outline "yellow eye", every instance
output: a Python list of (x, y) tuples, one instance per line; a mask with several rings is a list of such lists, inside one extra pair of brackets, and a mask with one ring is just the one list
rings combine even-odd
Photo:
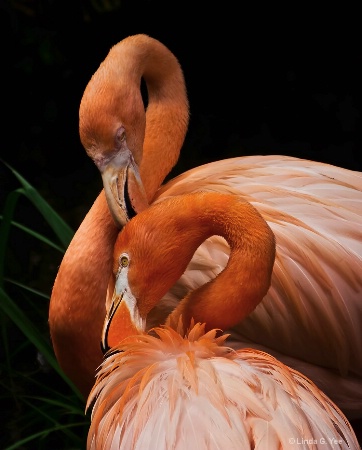
[(123, 267), (127, 267), (129, 263), (129, 261), (127, 257), (126, 256), (122, 256), (120, 259), (120, 265)]

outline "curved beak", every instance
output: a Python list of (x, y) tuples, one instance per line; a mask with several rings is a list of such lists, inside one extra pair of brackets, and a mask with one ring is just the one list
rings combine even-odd
[(103, 326), (101, 344), (102, 353), (105, 353), (112, 348), (116, 346), (125, 338), (131, 335), (141, 334), (145, 331), (146, 319), (141, 318), (138, 309), (136, 300), (129, 288), (130, 287), (125, 288), (123, 279), (117, 276), (113, 293)]
[(130, 150), (126, 150), (119, 153), (101, 164), (98, 165), (101, 172), (105, 193), (110, 211), (118, 227), (121, 228), (136, 214), (148, 207), (148, 203), (145, 191), (140, 177), (139, 170)]

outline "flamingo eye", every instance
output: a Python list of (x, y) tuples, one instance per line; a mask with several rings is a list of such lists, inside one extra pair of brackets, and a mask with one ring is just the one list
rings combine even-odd
[(120, 263), (121, 267), (128, 267), (129, 263), (129, 260), (127, 256), (124, 255), (120, 257)]
[(124, 128), (122, 125), (117, 131), (116, 136), (116, 140), (118, 144), (120, 144), (125, 141), (126, 137), (126, 133)]

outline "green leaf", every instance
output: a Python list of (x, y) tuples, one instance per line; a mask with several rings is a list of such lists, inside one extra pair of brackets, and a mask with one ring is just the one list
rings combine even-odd
[(66, 428), (71, 428), (78, 427), (85, 424), (82, 422), (78, 423), (76, 423), (68, 425), (63, 425), (57, 426), (32, 434), (25, 438), (18, 441), (14, 444), (10, 446), (5, 448), (4, 450), (14, 450), (20, 448), (25, 444), (31, 441), (39, 438), (43, 438), (47, 436), (51, 433), (57, 431), (63, 431), (65, 427)]
[(64, 400), (60, 400), (60, 397), (56, 398), (50, 398), (34, 396), (24, 396), (23, 398), (38, 400), (46, 404), (59, 407), (67, 411), (67, 414), (72, 414), (79, 415), (85, 419), (85, 415), (84, 408), (82, 409), (76, 404), (73, 402), (69, 401), (69, 397), (64, 398)]
[(52, 368), (65, 380), (80, 399), (84, 399), (83, 398), (79, 391), (64, 373), (59, 366), (53, 354), (53, 352), (50, 346), (37, 329), (11, 298), (7, 294), (0, 286), (0, 306), (4, 313), (8, 315), (13, 322), (17, 325), (24, 334), (35, 346), (44, 357)]
[(0, 225), (0, 286), (3, 286), (4, 275), (5, 263), (6, 250), (11, 224), (12, 219), (14, 212), (18, 199), (21, 194), (21, 190), (19, 188), (18, 190), (11, 192), (7, 197), (4, 208), (3, 219)]
[(46, 299), (49, 300), (49, 295), (43, 293), (19, 282), (15, 280), (10, 279), (5, 277), (4, 280), (5, 281), (21, 288), (30, 293), (34, 294), (38, 296)]
[[(65, 247), (61, 246), (58, 245), (46, 237), (27, 227), (15, 221), (11, 220), (11, 225), (23, 231), (29, 235), (50, 246), (62, 253), (64, 253), (66, 249)], [(0, 215), (0, 220), (4, 220), (4, 216)], [(22, 193), (22, 188), (18, 190)]]
[(10, 166), (6, 164), (16, 177), (23, 187), (23, 194), (33, 203), (43, 216), (53, 230), (64, 246), (66, 248), (67, 248), (74, 234), (73, 230), (69, 227), (66, 223), (54, 210), (41, 196), (33, 187), (30, 183), (25, 180), (21, 175)]

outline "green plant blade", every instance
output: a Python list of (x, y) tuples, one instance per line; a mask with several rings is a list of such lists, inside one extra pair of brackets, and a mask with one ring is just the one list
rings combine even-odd
[(51, 348), (33, 324), (0, 286), (0, 306), (4, 313), (8, 315), (13, 322), (17, 325), (24, 334), (35, 346), (44, 357), (52, 368), (67, 382), (79, 398), (83, 400), (83, 398), (79, 391), (63, 372), (60, 368), (54, 356)]
[[(11, 220), (11, 225), (23, 231), (29, 235), (33, 237), (46, 244), (62, 253), (64, 253), (65, 249), (63, 246), (60, 246), (55, 243), (46, 237), (27, 227), (15, 221)], [(4, 220), (4, 216), (0, 215), (0, 220)], [(21, 188), (20, 190), (22, 194), (23, 193)]]
[[(24, 448), (23, 445), (31, 441), (39, 438), (43, 438), (50, 434), (52, 432), (58, 431), (62, 431), (63, 430), (65, 426), (61, 425), (62, 426), (56, 426), (33, 434), (25, 438), (20, 440), (14, 444), (10, 446), (5, 448), (4, 450), (14, 450), (20, 448)], [(82, 421), (81, 423), (77, 423), (71, 424), (66, 426), (68, 428), (74, 428), (83, 425)]]
[(11, 166), (7, 165), (21, 184), (24, 190), (24, 195), (33, 203), (43, 216), (55, 233), (65, 248), (67, 248), (74, 234), (73, 230), (69, 227), (66, 223), (53, 209), (41, 196), (33, 187), (30, 183), (25, 180), (18, 172), (14, 170)]
[(79, 415), (84, 418), (85, 416), (84, 407), (82, 410), (78, 405), (70, 403), (68, 397), (63, 400), (64, 401), (59, 400), (60, 397), (56, 398), (51, 398), (32, 396), (24, 396), (23, 398), (25, 399), (36, 400), (40, 401), (45, 404), (56, 406), (65, 410), (67, 410), (67, 414), (70, 414)]
[(14, 212), (18, 199), (21, 194), (21, 190), (19, 189), (12, 192), (7, 196), (3, 215), (3, 219), (0, 225), (0, 286), (3, 286), (5, 263), (6, 250), (12, 219)]
[(43, 293), (24, 284), (12, 279), (4, 277), (4, 281), (6, 281), (9, 283), (19, 287), (23, 289), (23, 290), (36, 295), (49, 301), (49, 295)]

